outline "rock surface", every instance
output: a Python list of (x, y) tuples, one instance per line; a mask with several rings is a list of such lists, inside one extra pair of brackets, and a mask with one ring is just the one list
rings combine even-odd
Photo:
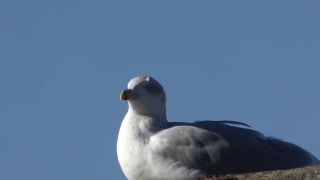
[(318, 166), (310, 166), (306, 167), (287, 170), (269, 171), (253, 173), (241, 174), (228, 175), (216, 177), (215, 176), (211, 176), (193, 179), (196, 180), (258, 180), (309, 180), (320, 180), (320, 165), (316, 165)]

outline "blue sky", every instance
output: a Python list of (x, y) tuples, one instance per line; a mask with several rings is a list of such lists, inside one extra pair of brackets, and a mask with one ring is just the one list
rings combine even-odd
[(157, 79), (165, 88), (167, 95), (168, 121), (225, 120), (234, 120), (246, 123), (267, 135), (277, 137), (301, 146), (320, 158), (319, 130), (320, 124), (320, 10), (320, 1), (173, 1), (126, 2), (122, 1), (7, 1), (0, 2), (0, 84), (0, 179), (13, 180), (78, 180), (125, 179), (117, 160), (116, 143), (120, 124), (127, 110), (127, 103), (119, 101), (119, 95), (131, 78), (140, 75), (150, 75)]

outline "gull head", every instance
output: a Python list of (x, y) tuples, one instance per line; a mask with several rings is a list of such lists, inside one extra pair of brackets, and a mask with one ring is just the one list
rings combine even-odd
[(129, 107), (129, 111), (133, 111), (132, 112), (140, 115), (144, 115), (161, 114), (166, 113), (166, 95), (164, 90), (161, 84), (153, 78), (149, 76), (139, 76), (134, 78), (129, 81), (127, 89), (122, 91), (120, 95), (120, 99), (126, 101), (128, 101)]

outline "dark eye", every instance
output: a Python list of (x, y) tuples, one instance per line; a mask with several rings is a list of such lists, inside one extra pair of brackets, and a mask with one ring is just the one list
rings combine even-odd
[(151, 85), (150, 88), (151, 91), (155, 91), (156, 89), (155, 85)]

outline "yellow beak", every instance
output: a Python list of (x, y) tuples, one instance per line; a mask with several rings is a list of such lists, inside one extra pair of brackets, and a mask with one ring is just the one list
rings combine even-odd
[(124, 100), (125, 101), (129, 100), (133, 100), (137, 98), (139, 95), (140, 94), (133, 91), (134, 90), (126, 89), (128, 90), (123, 90), (120, 95), (120, 100)]

